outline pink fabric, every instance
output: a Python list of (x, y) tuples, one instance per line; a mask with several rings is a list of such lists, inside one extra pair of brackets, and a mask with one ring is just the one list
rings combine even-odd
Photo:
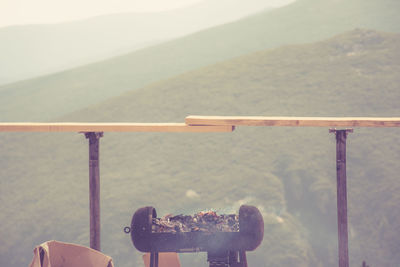
[[(30, 265), (30, 267), (113, 267), (112, 258), (97, 251), (90, 248), (74, 244), (60, 242), (58, 241), (48, 241), (34, 248), (34, 256)], [(40, 254), (44, 255), (43, 256), (42, 263), (40, 258)]]
[[(159, 267), (181, 267), (178, 255), (176, 254), (178, 253), (159, 253)], [(145, 267), (149, 267), (150, 265), (150, 253), (146, 253), (143, 257)]]

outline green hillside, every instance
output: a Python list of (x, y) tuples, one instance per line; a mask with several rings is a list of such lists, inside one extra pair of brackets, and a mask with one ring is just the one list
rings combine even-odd
[[(101, 187), (102, 250), (113, 258), (117, 266), (139, 266), (140, 259), (123, 227), (129, 224), (133, 212), (142, 206), (153, 205), (159, 214), (174, 213), (192, 214), (197, 211), (211, 208), (223, 212), (237, 211), (241, 203), (257, 205), (265, 217), (265, 238), (260, 248), (248, 254), (249, 266), (337, 266), (337, 246), (335, 172), (335, 139), (326, 128), (291, 128), (239, 127), (233, 133), (195, 134), (107, 133), (101, 140)], [(400, 116), (400, 49), (400, 35), (366, 30), (355, 30), (324, 41), (312, 44), (290, 46), (255, 53), (181, 75), (128, 93), (63, 117), (62, 121), (98, 121), (181, 122), (186, 115), (258, 115), (337, 116)], [(0, 200), (2, 204), (0, 236), (0, 266), (26, 266), (32, 256), (32, 248), (43, 241), (53, 239), (89, 245), (87, 141), (81, 134), (2, 133), (0, 140), (1, 159), (0, 164)], [(348, 139), (348, 182), (350, 261), (352, 266), (360, 266), (363, 259), (371, 266), (396, 266), (400, 260), (398, 252), (400, 236), (399, 226), (400, 154), (399, 129), (356, 128)], [(183, 256), (184, 266), (207, 266), (205, 254)], [(195, 190), (200, 197), (186, 197), (187, 190)]]
[(324, 39), (339, 33), (357, 28), (368, 28), (392, 32), (400, 32), (400, 17), (397, 12), (400, 8), (400, 2), (396, 0), (298, 0), (292, 4), (272, 11), (258, 14), (239, 21), (199, 32), (182, 38), (112, 59), (47, 76), (8, 85), (0, 87), (0, 121), (42, 121), (49, 120), (120, 94), (181, 73), (248, 53), (279, 46), (285, 44), (306, 43)]

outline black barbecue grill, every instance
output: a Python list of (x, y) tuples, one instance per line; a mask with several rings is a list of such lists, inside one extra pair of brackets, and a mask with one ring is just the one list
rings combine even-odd
[(130, 232), (133, 244), (140, 252), (151, 252), (150, 263), (150, 267), (158, 267), (158, 252), (175, 252), (179, 253), (190, 252), (207, 252), (210, 267), (224, 266), (231, 267), (247, 267), (247, 261), (245, 252), (254, 250), (259, 246), (262, 241), (264, 232), (264, 224), (262, 216), (258, 209), (254, 206), (242, 205), (239, 210), (238, 220), (239, 228), (229, 231), (202, 231), (195, 228), (189, 231), (183, 231), (179, 229), (173, 229), (172, 231), (160, 232), (155, 230), (155, 223), (157, 219), (157, 214), (155, 208), (151, 207), (144, 207), (137, 210), (133, 215), (130, 228), (127, 228), (126, 232)]

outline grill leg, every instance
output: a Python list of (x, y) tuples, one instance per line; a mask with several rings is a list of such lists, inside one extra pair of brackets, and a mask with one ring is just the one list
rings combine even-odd
[(230, 253), (227, 251), (220, 252), (220, 251), (218, 252), (208, 252), (208, 257), (209, 267), (229, 267), (229, 259)]
[(152, 251), (150, 254), (150, 267), (154, 267), (154, 255)]
[(242, 265), (240, 266), (244, 267), (248, 267), (247, 262), (246, 252), (245, 251), (241, 251), (239, 252), (240, 256), (240, 262)]
[(247, 262), (246, 255), (245, 251), (230, 251), (228, 252), (216, 253), (208, 252), (208, 255), (209, 267), (247, 267)]
[(230, 251), (229, 254), (229, 262), (232, 266), (233, 263), (238, 263), (238, 252), (236, 251)]
[(159, 256), (158, 252), (151, 252), (150, 255), (150, 267), (158, 267)]
[(229, 265), (227, 266), (232, 267), (247, 267), (247, 261), (245, 251), (233, 251), (235, 252), (230, 252)]

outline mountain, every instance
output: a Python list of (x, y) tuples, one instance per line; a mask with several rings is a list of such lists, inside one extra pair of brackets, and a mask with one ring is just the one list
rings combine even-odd
[[(159, 216), (166, 214), (190, 214), (203, 209), (215, 209), (220, 212), (235, 212), (242, 203), (254, 204), (262, 211), (265, 223), (265, 233), (263, 243), (256, 251), (248, 253), (249, 266), (337, 266), (337, 247), (335, 141), (327, 128), (265, 127), (239, 127), (232, 133), (193, 134), (129, 133), (105, 133), (100, 143), (102, 246), (103, 252), (113, 257), (116, 266), (139, 266), (140, 258), (127, 235), (123, 233), (124, 226), (129, 225), (133, 212), (142, 206), (153, 205)], [(260, 51), (202, 68), (128, 92), (120, 96), (64, 116), (56, 121), (182, 122), (186, 115), (343, 116), (400, 116), (400, 76), (400, 34), (387, 33), (370, 30), (357, 29), (320, 42), (300, 45), (291, 45), (271, 50)], [(52, 239), (89, 245), (87, 141), (82, 134), (60, 133), (1, 133), (0, 198), (2, 205), (0, 235), (0, 266), (26, 266), (32, 256), (33, 246)], [(360, 266), (364, 259), (369, 266), (396, 266), (400, 260), (398, 252), (400, 213), (397, 208), (400, 204), (399, 192), (400, 154), (399, 128), (357, 128), (348, 136), (347, 161), (350, 266)], [(183, 266), (207, 266), (205, 254), (182, 255)], [(198, 193), (199, 198), (187, 196), (190, 189)]]
[(16, 81), (63, 70), (101, 60), (129, 52), (164, 41), (198, 31), (206, 28), (236, 20), (261, 11), (270, 7), (269, 1), (259, 0), (252, 0), (245, 2), (237, 0), (205, 0), (191, 6), (174, 10), (154, 13), (131, 13), (107, 15), (71, 22), (46, 25), (25, 25), (0, 28), (0, 84), (10, 83)]
[(303, 43), (319, 40), (357, 27), (396, 32), (400, 32), (400, 18), (397, 13), (400, 8), (400, 2), (393, 0), (353, 0), (349, 1), (335, 0), (299, 0), (290, 5), (267, 12), (261, 13), (236, 22), (203, 31), (159, 45), (119, 57), (47, 76), (20, 82), (0, 87), (0, 121), (45, 121), (101, 101), (120, 94), (184, 72), (248, 53), (286, 44)]

